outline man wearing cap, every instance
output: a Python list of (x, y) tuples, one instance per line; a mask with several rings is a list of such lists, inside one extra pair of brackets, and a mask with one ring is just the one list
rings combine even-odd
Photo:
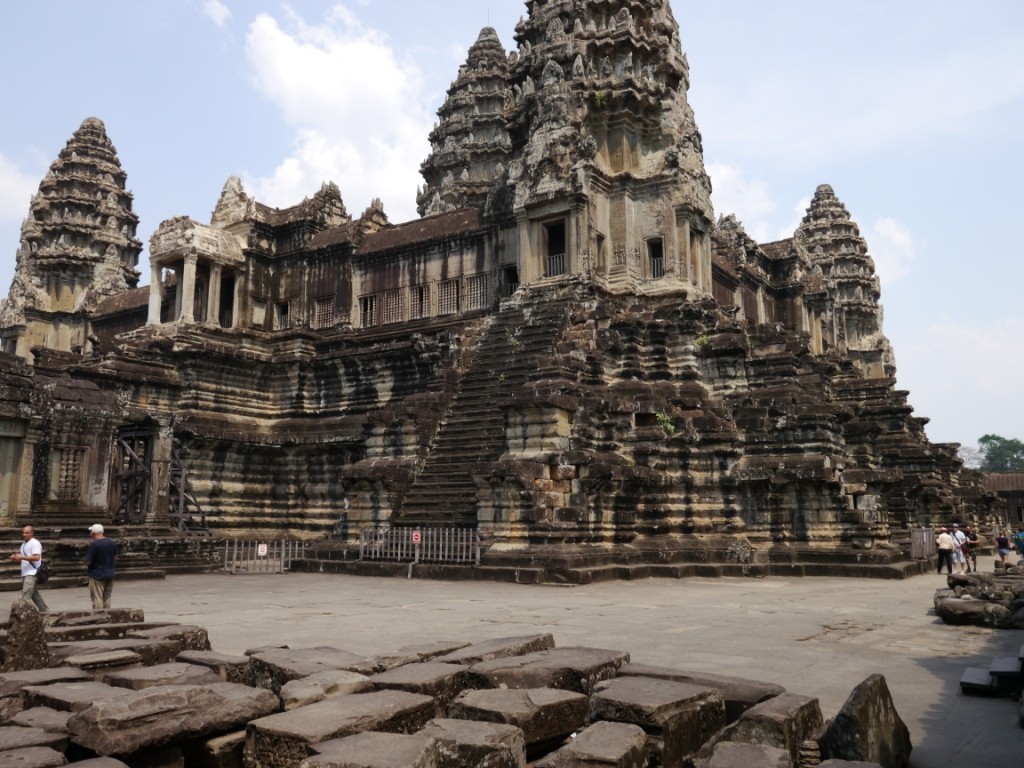
[(111, 598), (115, 573), (115, 563), (118, 551), (116, 542), (104, 536), (104, 527), (99, 524), (93, 524), (88, 530), (91, 539), (84, 558), (87, 569), (92, 606), (94, 610), (111, 608)]
[(939, 534), (936, 539), (936, 543), (938, 554), (937, 572), (941, 574), (944, 561), (947, 566), (949, 575), (953, 573), (952, 558), (952, 554), (954, 547), (954, 541), (947, 531), (946, 527), (942, 527)]

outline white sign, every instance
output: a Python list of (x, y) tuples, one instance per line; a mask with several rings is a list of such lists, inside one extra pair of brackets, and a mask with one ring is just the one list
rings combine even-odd
[(257, 557), (267, 557), (268, 553), (268, 545), (264, 543), (257, 544)]

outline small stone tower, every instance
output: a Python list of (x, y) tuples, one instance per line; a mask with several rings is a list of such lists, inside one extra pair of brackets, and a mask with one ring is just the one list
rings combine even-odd
[(132, 212), (133, 195), (125, 189), (126, 177), (102, 121), (88, 117), (76, 131), (49, 170), (31, 202), (28, 216), (23, 224), (14, 277), (8, 298), (0, 306), (0, 336), (4, 350), (28, 359), (32, 347), (38, 346), (61, 351), (85, 353), (90, 350), (89, 315), (104, 300), (137, 286), (139, 276), (136, 267), (142, 246), (136, 235), (138, 216)]

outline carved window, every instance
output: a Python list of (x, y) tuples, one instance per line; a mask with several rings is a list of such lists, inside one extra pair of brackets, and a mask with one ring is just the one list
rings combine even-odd
[(430, 285), (422, 285), (410, 287), (410, 319), (420, 319), (429, 317), (430, 313)]
[(82, 476), (82, 467), (85, 450), (78, 448), (64, 448), (59, 450), (59, 460), (56, 487), (56, 495), (59, 500), (70, 501), (77, 501), (81, 499)]
[(326, 329), (335, 326), (335, 296), (320, 298), (315, 300), (314, 319), (314, 329)]
[(371, 327), (379, 323), (379, 321), (376, 295), (368, 295), (360, 298), (360, 307), (361, 323), (362, 327)]
[(544, 258), (544, 276), (548, 277), (560, 275), (567, 273), (566, 252), (566, 223), (564, 219), (560, 219), (542, 224), (542, 251)]
[(649, 266), (649, 273), (651, 278), (656, 279), (663, 277), (665, 273), (664, 256), (663, 240), (659, 238), (647, 240), (647, 246)]
[(438, 314), (443, 315), (456, 314), (459, 310), (459, 283), (456, 279), (440, 282), (439, 288)]
[(291, 301), (284, 301), (282, 302), (277, 302), (275, 306), (274, 327), (277, 330), (283, 330), (291, 327)]
[(487, 307), (489, 303), (488, 280), (488, 275), (474, 275), (466, 278), (465, 282), (464, 303), (464, 309), (469, 310), (482, 309)]
[(397, 290), (384, 293), (382, 299), (382, 323), (386, 324), (400, 322), (402, 321), (402, 298), (401, 291)]
[(261, 299), (254, 298), (251, 303), (251, 311), (250, 324), (252, 327), (261, 328), (265, 326), (266, 316), (267, 302)]

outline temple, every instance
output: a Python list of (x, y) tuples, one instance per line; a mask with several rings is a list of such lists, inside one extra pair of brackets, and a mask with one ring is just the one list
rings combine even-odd
[(207, 223), (180, 216), (163, 222), (149, 239), (149, 286), (138, 287), (139, 240), (126, 179), (101, 120), (87, 118), (55, 161), (29, 208), (10, 294), (0, 309), (0, 526), (45, 521), (160, 526), (229, 538), (288, 537), (329, 542), (334, 551), (354, 552), (364, 531), (402, 528), (472, 530), (483, 544), (482, 566), (573, 571), (717, 561), (738, 563), (900, 562), (910, 527), (989, 514), (992, 498), (958, 460), (956, 444), (931, 444), (895, 378), (895, 356), (883, 331), (880, 289), (868, 245), (832, 187), (820, 185), (792, 238), (759, 245), (732, 214), (715, 218), (697, 123), (687, 99), (690, 72), (668, 0), (529, 1), (509, 54), (494, 29), (483, 29), (438, 111), (416, 201), (421, 219), (392, 224), (379, 200), (354, 217), (333, 182), (287, 210), (262, 205), (231, 177)]

